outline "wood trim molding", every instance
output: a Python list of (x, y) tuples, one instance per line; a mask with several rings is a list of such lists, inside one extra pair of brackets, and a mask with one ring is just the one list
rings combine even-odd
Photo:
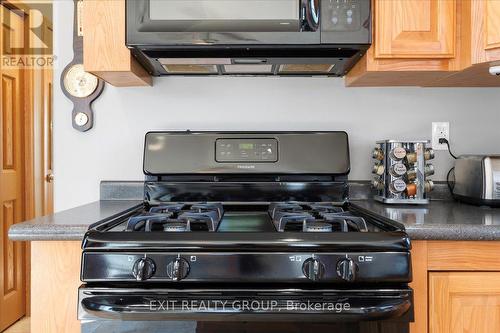
[(410, 324), (410, 333), (420, 333), (427, 332), (428, 326), (428, 282), (427, 259), (427, 241), (416, 241), (412, 243), (412, 249), (411, 253), (412, 257), (412, 262), (413, 282), (409, 285), (414, 291), (414, 301), (415, 321)]

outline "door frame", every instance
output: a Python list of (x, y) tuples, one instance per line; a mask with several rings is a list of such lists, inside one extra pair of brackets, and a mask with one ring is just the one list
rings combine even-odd
[[(22, 188), (24, 193), (23, 198), (23, 206), (22, 220), (26, 221), (41, 215), (45, 212), (44, 207), (47, 201), (53, 202), (53, 198), (46, 198), (47, 194), (53, 196), (52, 191), (46, 191), (47, 184), (45, 176), (46, 154), (45, 149), (52, 142), (52, 138), (48, 139), (47, 134), (53, 133), (49, 127), (53, 125), (45, 119), (47, 110), (53, 103), (47, 103), (48, 99), (54, 95), (44, 88), (46, 81), (46, 75), (53, 75), (53, 69), (38, 69), (28, 68), (23, 70), (22, 80), (23, 88), (21, 99), (21, 120), (22, 124), (21, 143), (22, 155), (24, 162), (22, 166), (23, 170)], [(25, 315), (30, 316), (31, 257), (30, 242), (24, 242), (21, 247), (24, 252), (25, 308)], [(24, 14), (24, 45), (30, 45), (29, 24), (31, 7), (29, 1), (9, 0), (3, 0), (1, 5), (7, 8), (22, 10)], [(44, 140), (41, 144), (41, 153), (35, 155), (35, 141), (40, 138)], [(36, 111), (41, 115), (40, 134), (36, 134)], [(37, 212), (35, 201), (41, 199), (42, 210)], [(35, 168), (41, 168), (38, 173), (42, 179), (37, 179)], [(35, 100), (35, 90), (40, 94), (39, 101)], [(43, 0), (48, 3), (52, 0)], [(36, 186), (40, 186), (38, 192)]]
[[(48, 200), (53, 201), (53, 198), (45, 198), (46, 194), (50, 192), (45, 190), (47, 185), (45, 172), (47, 139), (46, 133), (51, 133), (49, 126), (52, 126), (45, 119), (48, 106), (54, 103), (47, 103), (47, 98), (54, 96), (45, 89), (47, 71), (50, 71), (50, 75), (54, 75), (52, 68), (48, 69), (36, 69), (30, 68), (25, 70), (24, 75), (24, 79), (26, 83), (26, 88), (23, 102), (24, 106), (24, 130), (23, 128), (25, 170), (24, 174), (25, 178), (24, 189), (25, 193), (24, 220), (29, 220), (44, 215), (45, 211), (45, 204)], [(30, 316), (31, 294), (31, 246), (30, 242), (25, 242), (25, 268), (26, 316)], [(26, 15), (25, 24), (29, 24), (29, 12), (31, 8), (29, 2), (16, 0), (16, 4), (18, 8), (25, 11)], [(28, 29), (26, 29), (25, 42), (30, 43)], [(35, 143), (41, 139), (38, 155), (35, 151), (37, 148)], [(36, 200), (40, 201), (41, 209), (37, 209)], [(35, 97), (35, 91), (39, 94), (38, 102)], [(39, 112), (39, 119), (34, 115)], [(44, 0), (44, 2), (53, 2), (50, 0)], [(39, 132), (37, 136), (37, 125), (39, 128)], [(52, 142), (51, 138), (48, 142)]]
[[(20, 218), (15, 220), (14, 223), (18, 223), (30, 217), (30, 212), (29, 208), (30, 202), (30, 192), (31, 190), (29, 178), (26, 176), (30, 173), (29, 150), (29, 140), (26, 138), (29, 132), (26, 125), (29, 120), (28, 105), (27, 101), (30, 99), (31, 93), (30, 91), (29, 70), (21, 69), (19, 77), (20, 80), (19, 85), (20, 89), (18, 93), (19, 107), (17, 110), (19, 118), (20, 141), (15, 149), (19, 149), (22, 163), (19, 167), (19, 180), (23, 193), (19, 196), (21, 209)], [(25, 244), (14, 244), (20, 250), (21, 263), (21, 267), (16, 267), (21, 270), (22, 280), (20, 289), (21, 295), (21, 312), (15, 314), (22, 318), (26, 313), (26, 292), (27, 288), (26, 281), (27, 274), (26, 265), (26, 257), (28, 254)], [(22, 20), (23, 30), (22, 41), (25, 48), (29, 37), (28, 33), (29, 27), (29, 18), (25, 10), (21, 13), (13, 14), (19, 16)], [(3, 1), (0, 5), (3, 11), (20, 11), (18, 10), (22, 9), (8, 1)], [(10, 241), (6, 232), (3, 234), (3, 246)], [(9, 322), (4, 324), (13, 324)], [(5, 228), (2, 224), (1, 228)]]

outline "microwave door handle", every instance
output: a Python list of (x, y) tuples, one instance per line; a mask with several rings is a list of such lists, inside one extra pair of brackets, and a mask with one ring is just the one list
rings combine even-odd
[(318, 30), (320, 25), (320, 7), (319, 0), (301, 0), (301, 4), (300, 8), (301, 12), (300, 15), (302, 22), (302, 30), (305, 31), (313, 31), (313, 32)]

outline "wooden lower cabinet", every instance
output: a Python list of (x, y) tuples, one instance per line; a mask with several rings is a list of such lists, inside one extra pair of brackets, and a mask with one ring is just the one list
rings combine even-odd
[(80, 279), (81, 241), (36, 241), (31, 243), (31, 333), (80, 333), (80, 323), (77, 318), (78, 288), (81, 284)]
[[(410, 333), (496, 333), (500, 331), (500, 241), (412, 241), (412, 256), (414, 301), (415, 322), (410, 325)], [(77, 290), (81, 283), (79, 277), (81, 253), (81, 241), (38, 241), (31, 244), (32, 259), (31, 264), (32, 289), (31, 294), (31, 323), (32, 333), (80, 333), (80, 323), (77, 319)], [(378, 327), (385, 333), (394, 332), (403, 333), (398, 328), (380, 326), (376, 323), (366, 323), (361, 332)]]
[(500, 272), (430, 272), (429, 277), (429, 333), (487, 333), (500, 332)]
[(413, 281), (411, 285), (414, 291), (414, 301), (415, 321), (411, 326), (411, 333), (487, 333), (500, 332), (500, 242), (496, 241), (412, 241), (412, 255)]

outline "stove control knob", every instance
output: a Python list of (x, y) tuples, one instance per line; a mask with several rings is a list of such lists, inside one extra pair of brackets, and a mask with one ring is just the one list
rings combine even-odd
[(341, 260), (337, 263), (337, 275), (344, 280), (350, 282), (354, 281), (356, 278), (358, 267), (356, 263), (351, 259), (350, 258), (346, 258)]
[(325, 267), (323, 263), (316, 258), (310, 258), (306, 260), (305, 261), (302, 267), (302, 269), (304, 274), (309, 280), (313, 281), (317, 281), (321, 279), (324, 275), (325, 273)]
[(146, 280), (150, 278), (154, 275), (156, 268), (156, 266), (153, 260), (149, 258), (141, 258), (134, 263), (132, 274), (136, 279), (138, 281), (142, 281)]
[(172, 281), (179, 281), (185, 278), (186, 278), (189, 273), (190, 267), (188, 261), (182, 258), (176, 258), (167, 265), (167, 273), (169, 277)]

